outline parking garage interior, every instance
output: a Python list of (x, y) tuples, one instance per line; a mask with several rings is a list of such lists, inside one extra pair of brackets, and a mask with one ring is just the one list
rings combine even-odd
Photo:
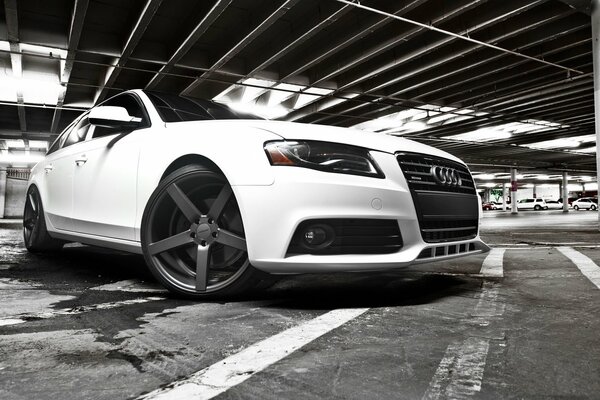
[[(197, 398), (286, 399), (309, 398), (496, 399), (599, 398), (600, 389), (600, 336), (600, 223), (598, 211), (599, 63), (600, 2), (596, 0), (400, 0), (0, 0), (0, 355), (0, 399), (62, 399)], [(130, 89), (143, 89), (214, 101), (266, 119), (342, 127), (397, 136), (436, 147), (462, 159), (470, 169), (481, 201), (479, 233), (491, 252), (453, 260), (414, 265), (393, 272), (314, 274), (278, 277), (270, 287), (231, 299), (192, 301), (169, 294), (149, 273), (141, 256), (75, 243), (47, 257), (27, 252), (23, 240), (23, 212), (31, 168), (42, 159), (59, 134), (79, 115), (114, 95)]]

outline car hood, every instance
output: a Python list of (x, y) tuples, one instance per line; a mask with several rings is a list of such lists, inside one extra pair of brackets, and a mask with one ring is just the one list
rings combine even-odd
[(347, 144), (389, 153), (393, 153), (401, 151), (421, 153), (442, 157), (463, 163), (460, 159), (448, 153), (430, 146), (413, 141), (385, 134), (358, 130), (349, 128), (343, 128), (324, 125), (262, 120), (246, 120), (242, 121), (218, 121), (225, 124), (229, 124), (238, 126), (241, 124), (270, 132), (287, 140), (314, 140)]

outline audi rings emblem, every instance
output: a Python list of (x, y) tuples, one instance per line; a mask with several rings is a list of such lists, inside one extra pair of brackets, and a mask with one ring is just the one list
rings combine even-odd
[(457, 170), (451, 168), (439, 166), (431, 166), (431, 174), (436, 181), (440, 184), (448, 186), (459, 186), (463, 183)]

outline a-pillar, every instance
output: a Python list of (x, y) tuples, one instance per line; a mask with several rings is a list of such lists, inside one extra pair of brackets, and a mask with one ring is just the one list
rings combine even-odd
[(508, 188), (506, 182), (503, 182), (502, 187), (502, 211), (506, 211), (508, 192)]
[(511, 214), (516, 214), (518, 213), (517, 202), (517, 169), (515, 168), (511, 168), (511, 189), (510, 187), (511, 195)]
[[(600, 144), (600, 0), (591, 0), (591, 28), (592, 32), (593, 68), (594, 94), (595, 121), (596, 143)], [(600, 155), (596, 152), (597, 179), (598, 187), (600, 187)], [(600, 227), (600, 213), (598, 213), (599, 229)]]
[(0, 168), (0, 218), (4, 218), (5, 209), (6, 187), (7, 176), (7, 172), (6, 168)]
[(563, 212), (566, 212), (565, 213), (569, 211), (568, 194), (568, 173), (565, 171), (563, 171), (562, 182), (562, 190), (563, 208)]

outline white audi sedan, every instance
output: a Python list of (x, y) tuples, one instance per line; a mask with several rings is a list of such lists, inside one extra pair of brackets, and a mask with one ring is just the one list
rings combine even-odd
[(172, 292), (190, 297), (230, 295), (256, 286), (269, 274), (291, 274), (348, 271), (377, 271), (395, 269), (414, 264), (459, 257), (489, 251), (478, 235), (480, 202), (469, 170), (458, 158), (429, 146), (391, 136), (333, 127), (263, 120), (240, 114), (214, 102), (138, 90), (121, 93), (84, 113), (65, 129), (49, 149), (46, 158), (32, 169), (24, 213), (24, 236), (26, 247), (34, 253), (59, 249), (65, 242), (77, 242), (143, 254), (153, 275)]

